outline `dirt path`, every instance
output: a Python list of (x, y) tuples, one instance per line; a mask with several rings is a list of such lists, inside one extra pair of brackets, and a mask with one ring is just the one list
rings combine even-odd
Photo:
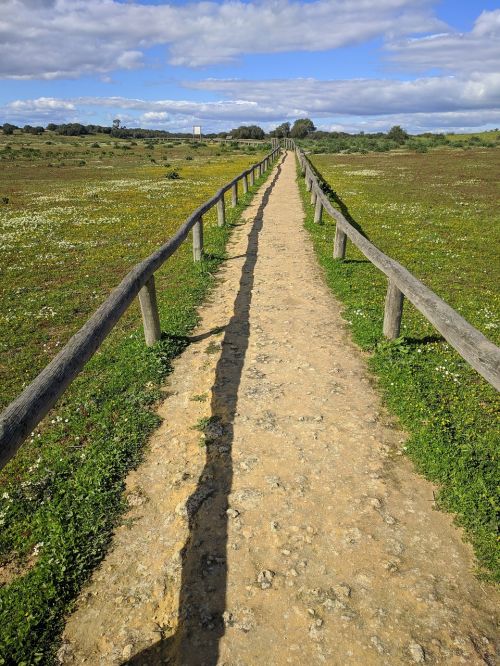
[[(194, 342), (178, 360), (168, 385), (169, 396), (159, 409), (165, 422), (152, 439), (145, 463), (127, 479), (130, 511), (116, 532), (113, 548), (82, 595), (66, 629), (60, 660), (66, 664), (152, 664), (250, 666), (292, 664), (496, 664), (494, 643), (496, 591), (474, 579), (472, 554), (449, 516), (433, 510), (433, 486), (417, 476), (399, 451), (404, 436), (384, 414), (365, 368), (362, 354), (347, 338), (337, 305), (323, 281), (304, 229), (293, 155), (288, 156), (260, 191), (230, 246), (230, 255), (210, 302), (201, 309), (202, 321)], [(212, 418), (203, 436), (191, 427), (204, 418)]]

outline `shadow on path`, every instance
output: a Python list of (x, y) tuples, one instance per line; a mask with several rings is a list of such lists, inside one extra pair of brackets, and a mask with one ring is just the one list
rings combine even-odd
[(238, 391), (250, 334), (250, 310), (260, 231), (262, 230), (264, 210), (281, 171), (281, 163), (267, 188), (251, 226), (237, 297), (234, 304), (234, 313), (225, 329), (220, 359), (217, 364), (215, 381), (212, 388), (211, 417), (205, 428), (206, 461), (196, 489), (185, 504), (189, 523), (189, 535), (182, 552), (182, 572), (177, 632), (173, 635), (162, 639), (124, 663), (128, 666), (151, 666), (159, 664), (170, 664), (180, 666), (216, 666), (219, 655), (219, 642), (225, 631), (223, 616), (226, 606), (227, 566), (227, 520), (228, 499), (232, 485), (232, 461), (233, 425), (238, 399)]

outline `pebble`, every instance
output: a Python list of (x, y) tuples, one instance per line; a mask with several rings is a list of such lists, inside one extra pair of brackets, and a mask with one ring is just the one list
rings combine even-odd
[(413, 662), (418, 663), (425, 663), (425, 654), (422, 646), (415, 642), (411, 642), (409, 646), (409, 651)]
[(379, 654), (383, 654), (385, 651), (384, 647), (380, 639), (376, 636), (372, 636), (370, 639), (371, 642), (374, 646)]
[(259, 573), (257, 577), (257, 581), (262, 589), (269, 589), (272, 585), (273, 579), (275, 575), (274, 571), (268, 570), (264, 570)]
[(133, 645), (132, 644), (128, 644), (123, 648), (122, 653), (122, 658), (127, 660), (131, 658), (133, 649)]
[(237, 510), (232, 508), (228, 508), (230, 509), (227, 509), (226, 514), (231, 518), (237, 518), (240, 514), (241, 513)]

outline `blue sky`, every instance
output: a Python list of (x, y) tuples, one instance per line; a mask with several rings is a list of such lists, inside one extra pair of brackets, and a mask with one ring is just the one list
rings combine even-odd
[(304, 116), (312, 117), (318, 127), (351, 131), (379, 131), (400, 123), (412, 132), (477, 130), (500, 127), (500, 3), (486, 0), (291, 0), (194, 2), (150, 0), (3, 0), (0, 27), (0, 122), (44, 124), (51, 122), (75, 122), (109, 124), (117, 116), (128, 126), (154, 127), (170, 130), (187, 130), (200, 123), (205, 131), (218, 131), (253, 122), (269, 129), (286, 120)]

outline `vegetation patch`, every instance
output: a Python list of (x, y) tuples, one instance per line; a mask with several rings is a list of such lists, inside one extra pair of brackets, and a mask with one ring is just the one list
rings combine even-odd
[[(349, 242), (345, 261), (332, 259), (335, 224), (326, 214), (322, 225), (314, 225), (314, 212), (301, 177), (300, 186), (306, 213), (306, 224), (329, 286), (345, 305), (344, 314), (357, 344), (371, 352), (370, 365), (377, 375), (386, 404), (399, 418), (403, 427), (411, 434), (403, 447), (421, 472), (439, 485), (438, 506), (453, 513), (475, 547), (480, 575), (500, 582), (499, 520), (500, 502), (498, 482), (500, 478), (499, 415), (500, 402), (497, 392), (456, 353), (410, 303), (405, 302), (401, 338), (390, 343), (381, 336), (387, 279)], [(500, 150), (470, 150), (457, 160), (449, 150), (436, 151), (426, 154), (342, 155), (342, 163), (330, 156), (313, 156), (313, 163), (326, 181), (324, 188), (333, 204), (378, 247), (405, 266), (495, 343), (500, 344), (498, 247), (500, 226), (496, 207)]]
[[(0, 664), (51, 664), (66, 614), (81, 587), (108, 547), (113, 529), (127, 505), (123, 494), (125, 473), (139, 463), (148, 434), (159, 424), (153, 407), (161, 397), (162, 380), (171, 369), (171, 359), (189, 344), (188, 334), (198, 322), (197, 307), (214, 283), (214, 273), (225, 256), (225, 243), (262, 177), (234, 210), (227, 206), (228, 226), (218, 228), (215, 210), (205, 216), (205, 260), (194, 265), (189, 241), (155, 274), (163, 336), (152, 348), (145, 347), (137, 304), (132, 306), (85, 369), (0, 475)], [(193, 210), (230, 179), (256, 161), (237, 148), (217, 159), (214, 145), (199, 149), (196, 166), (185, 163), (186, 147), (169, 148), (168, 157), (173, 164), (183, 161), (183, 180), (179, 183), (166, 183), (163, 170), (146, 161), (150, 150), (163, 159), (167, 153), (163, 141), (151, 147), (139, 142), (123, 153), (76, 168), (68, 166), (56, 171), (47, 165), (44, 145), (38, 158), (25, 152), (1, 169), (0, 192), (7, 192), (13, 203), (0, 213), (2, 265), (5, 269), (1, 286), (3, 308), (0, 314), (1, 400), (7, 405), (83, 323), (132, 266), (163, 243)], [(74, 161), (91, 149), (90, 139), (78, 139), (73, 146), (67, 137), (58, 137), (57, 160), (63, 154)], [(38, 137), (8, 136), (9, 140), (36, 144)]]

